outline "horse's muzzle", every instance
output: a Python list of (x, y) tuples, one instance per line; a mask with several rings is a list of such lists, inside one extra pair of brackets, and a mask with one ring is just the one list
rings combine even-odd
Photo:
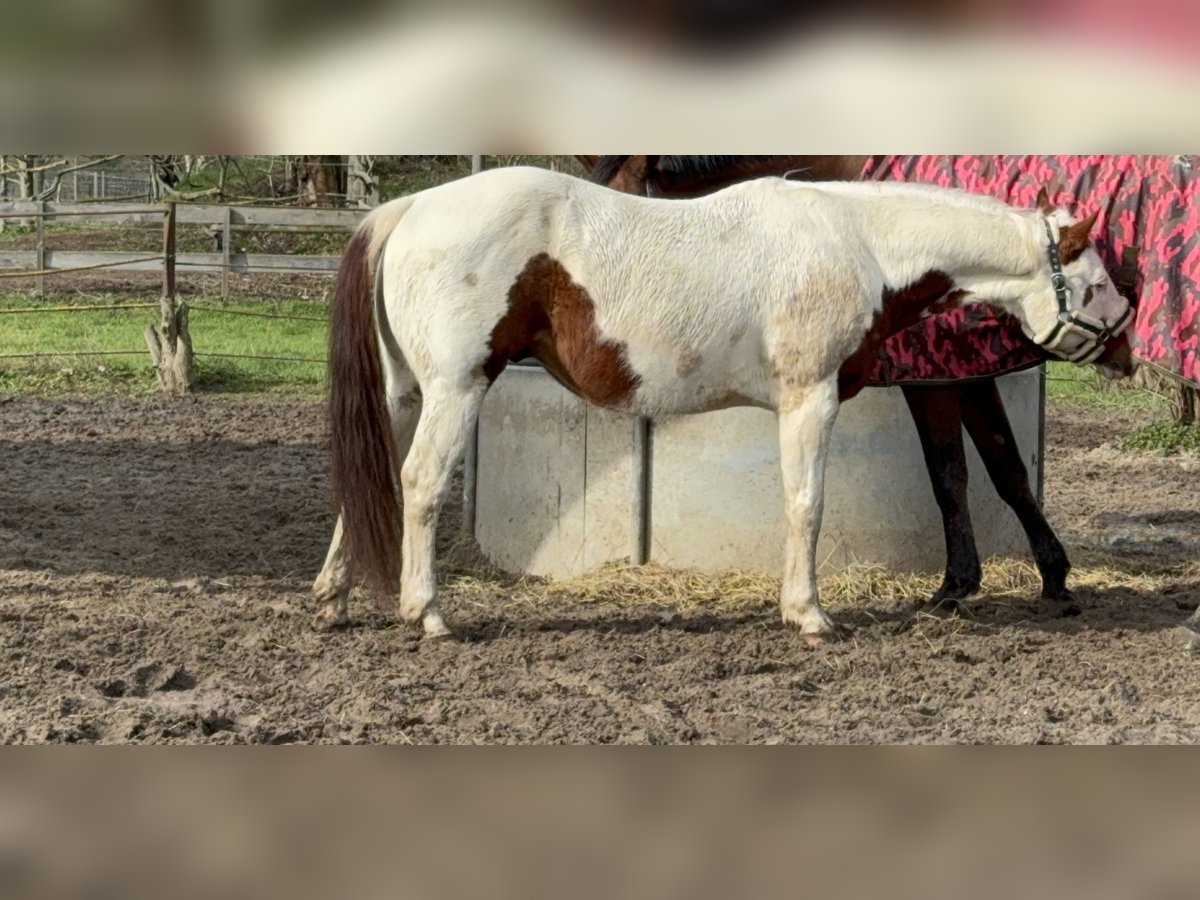
[(1040, 335), (1030, 336), (1033, 341), (1047, 351), (1078, 365), (1086, 365), (1094, 362), (1103, 354), (1107, 343), (1124, 332), (1133, 321), (1134, 312), (1127, 301), (1111, 322), (1093, 316), (1081, 309), (1066, 310), (1059, 313), (1054, 324)]

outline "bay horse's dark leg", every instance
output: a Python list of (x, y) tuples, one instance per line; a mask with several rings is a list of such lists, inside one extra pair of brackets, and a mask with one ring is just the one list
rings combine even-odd
[(982, 574), (971, 523), (967, 499), (968, 476), (963, 439), (962, 416), (957, 388), (945, 386), (903, 386), (902, 391), (917, 429), (935, 497), (942, 514), (947, 558), (943, 583), (930, 600), (932, 606), (964, 599), (979, 590)]
[(1064, 548), (1046, 519), (1031, 489), (1026, 469), (1023, 463), (994, 378), (959, 385), (962, 420), (982, 459), (1000, 497), (1014, 510), (1028, 537), (1043, 583), (1042, 598), (1069, 601), (1074, 598), (1065, 586), (1070, 565)]

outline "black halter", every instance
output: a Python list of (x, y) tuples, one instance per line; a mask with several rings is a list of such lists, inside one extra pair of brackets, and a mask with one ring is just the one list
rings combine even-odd
[[(1043, 221), (1048, 238), (1047, 253), (1051, 269), (1051, 282), (1055, 292), (1058, 306), (1057, 323), (1047, 336), (1038, 343), (1047, 348), (1056, 347), (1063, 330), (1068, 329), (1085, 332), (1081, 335), (1093, 349), (1102, 347), (1115, 333), (1119, 333), (1131, 318), (1131, 310), (1127, 309), (1125, 313), (1111, 329), (1091, 317), (1070, 308), (1070, 292), (1061, 261), (1058, 244), (1048, 218)], [(1091, 353), (1077, 353), (1072, 360), (1081, 362)]]

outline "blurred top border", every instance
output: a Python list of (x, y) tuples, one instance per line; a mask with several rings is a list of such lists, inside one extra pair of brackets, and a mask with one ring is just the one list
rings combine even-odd
[(841, 3), (837, 18), (791, 0), (578, 2), (511, 6), (388, 4), (367, 0), (283, 7), (281, 0), (163, 4), (58, 0), (15, 15), (0, 42), (0, 96), (8, 151), (271, 153), (454, 153), (473, 150), (508, 153), (654, 152), (1077, 152), (1172, 153), (1200, 146), (1200, 119), (1192, 115), (1200, 74), (1193, 48), (1200, 44), (1200, 5), (1180, 0), (1140, 0), (1136, 7), (1107, 0), (1045, 0), (1037, 5), (986, 0), (924, 0), (904, 7), (867, 0)]

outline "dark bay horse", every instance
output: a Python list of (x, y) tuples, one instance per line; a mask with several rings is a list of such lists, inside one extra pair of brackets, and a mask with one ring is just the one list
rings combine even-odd
[[(982, 572), (967, 501), (968, 474), (963, 437), (964, 426), (972, 440), (1000, 497), (1013, 509), (1027, 535), (1043, 582), (1042, 597), (1065, 602), (1073, 598), (1065, 583), (1070, 566), (1065, 549), (1045, 517), (1031, 487), (994, 378), (986, 377), (947, 384), (904, 383), (900, 385), (918, 433), (936, 501), (942, 514), (947, 558), (943, 582), (928, 603), (935, 606), (965, 599), (979, 590)], [(590, 180), (627, 193), (670, 198), (698, 197), (735, 183), (760, 177), (785, 175), (792, 179), (815, 182), (859, 180), (869, 157), (824, 155), (790, 156), (630, 156), (577, 157), (591, 172)], [(1119, 374), (1129, 374), (1128, 344), (1106, 357)]]

